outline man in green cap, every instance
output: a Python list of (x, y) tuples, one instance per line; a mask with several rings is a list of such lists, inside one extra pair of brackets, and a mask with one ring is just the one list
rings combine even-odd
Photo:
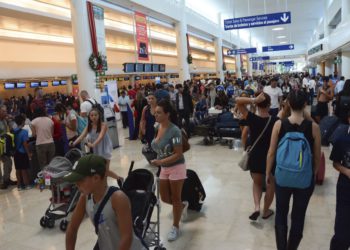
[[(132, 223), (131, 208), (129, 200), (127, 196), (120, 190), (110, 192), (114, 187), (108, 187), (107, 180), (105, 175), (106, 169), (106, 160), (98, 155), (91, 154), (81, 158), (73, 167), (72, 172), (66, 175), (63, 179), (69, 182), (75, 183), (81, 193), (81, 195), (74, 211), (66, 232), (66, 249), (71, 250), (75, 249), (77, 234), (80, 225), (86, 212), (95, 225), (95, 230), (98, 235), (98, 240), (94, 249), (108, 250), (117, 249), (121, 250), (138, 249), (143, 249), (140, 241), (134, 236)], [(95, 214), (100, 211), (100, 215), (95, 218)], [(101, 204), (101, 209), (98, 208)]]

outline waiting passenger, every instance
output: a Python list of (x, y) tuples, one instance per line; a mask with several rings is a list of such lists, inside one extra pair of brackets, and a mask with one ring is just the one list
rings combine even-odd
[(323, 85), (320, 89), (319, 87), (317, 98), (318, 103), (317, 104), (317, 111), (316, 122), (318, 122), (318, 124), (323, 117), (328, 116), (329, 112), (328, 104), (333, 98), (333, 92), (332, 88), (329, 84), (329, 78), (327, 77), (326, 76), (323, 80)]
[[(348, 250), (350, 247), (350, 212), (349, 214), (350, 208), (350, 131), (347, 131), (347, 133), (337, 140), (334, 145), (330, 157), (331, 161), (332, 159), (334, 168), (339, 172), (339, 176), (337, 184), (336, 205), (336, 213), (334, 229), (334, 235), (331, 241), (330, 250)], [(347, 115), (349, 125), (350, 123), (350, 110)]]
[[(276, 197), (276, 206), (275, 229), (277, 250), (296, 250), (303, 236), (303, 232), (305, 216), (309, 201), (314, 189), (315, 179), (320, 163), (321, 149), (320, 134), (320, 130), (317, 124), (308, 120), (304, 116), (304, 109), (307, 103), (307, 96), (305, 91), (291, 91), (287, 99), (291, 110), (291, 114), (288, 118), (276, 122), (273, 129), (270, 146), (267, 158), (266, 181), (268, 186), (274, 183), (273, 175), (275, 175)], [(289, 161), (287, 165), (278, 165), (280, 156), (286, 152), (287, 157), (283, 158), (287, 161), (289, 156), (293, 157), (294, 150), (299, 157), (297, 163), (299, 171), (288, 170), (294, 166), (294, 161)], [(298, 132), (299, 139), (293, 141), (300, 142), (305, 142), (300, 149), (293, 148), (284, 150), (285, 145), (291, 145), (295, 146), (295, 144), (289, 144), (288, 136), (292, 135), (288, 132)], [(288, 226), (288, 219), (289, 205), (291, 196), (293, 196), (293, 205), (291, 219), (291, 227), (288, 242), (287, 244)], [(283, 169), (284, 175), (277, 173), (278, 169)], [(274, 167), (275, 159), (277, 159), (276, 174)], [(295, 173), (299, 173), (303, 178), (298, 177)], [(279, 144), (282, 140), (286, 143)]]
[[(260, 93), (257, 98), (240, 97), (236, 98), (236, 102), (238, 109), (242, 115), (242, 119), (246, 119), (246, 124), (249, 128), (250, 136), (250, 142), (248, 147), (253, 147), (250, 153), (248, 164), (253, 181), (253, 194), (255, 207), (254, 211), (248, 218), (253, 221), (257, 220), (260, 215), (260, 203), (262, 196), (263, 188), (263, 184), (265, 180), (266, 164), (266, 158), (272, 130), (274, 124), (278, 118), (269, 114), (271, 100), (269, 95), (265, 93)], [(274, 185), (270, 184), (267, 188), (264, 200), (263, 219), (267, 219), (275, 213), (270, 208), (272, 202), (274, 197)], [(245, 105), (257, 105), (258, 115), (257, 115), (249, 111)]]
[(274, 78), (270, 80), (270, 85), (264, 87), (264, 92), (268, 94), (270, 97), (271, 101), (271, 105), (269, 113), (273, 116), (277, 116), (280, 107), (280, 103), (282, 100), (283, 94), (281, 88), (280, 89), (277, 85), (278, 78)]
[(159, 178), (160, 178), (160, 195), (163, 202), (172, 205), (173, 209), (173, 224), (168, 236), (168, 241), (173, 241), (177, 239), (180, 233), (179, 228), (179, 224), (182, 214), (184, 220), (187, 215), (188, 202), (182, 202), (181, 197), (184, 180), (186, 179), (186, 170), (185, 159), (182, 150), (182, 131), (176, 126), (177, 118), (176, 113), (171, 104), (170, 101), (162, 100), (157, 105), (155, 114), (156, 120), (159, 124), (156, 136), (152, 143), (153, 150), (157, 152), (157, 159), (150, 162), (154, 165), (161, 167)]

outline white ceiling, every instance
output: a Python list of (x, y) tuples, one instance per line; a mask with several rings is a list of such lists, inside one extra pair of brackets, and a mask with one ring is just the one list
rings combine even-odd
[[(272, 29), (278, 27), (278, 26), (271, 26), (240, 30), (240, 36), (247, 41), (249, 40), (250, 33), (252, 37), (252, 47), (256, 46), (277, 45), (281, 42), (294, 43), (296, 52), (301, 50), (305, 51), (309, 42), (323, 15), (324, 11), (324, 0), (200, 0), (186, 0), (186, 5), (200, 14), (218, 23), (218, 16), (220, 13), (222, 19), (226, 19), (236, 17), (236, 18), (240, 17), (258, 15), (278, 12), (291, 11), (292, 23), (290, 24), (279, 26), (285, 28), (281, 31), (272, 31)], [(277, 38), (277, 36), (285, 36), (285, 38)], [(221, 27), (223, 27), (223, 20), (221, 21)], [(232, 31), (235, 33), (238, 31)]]

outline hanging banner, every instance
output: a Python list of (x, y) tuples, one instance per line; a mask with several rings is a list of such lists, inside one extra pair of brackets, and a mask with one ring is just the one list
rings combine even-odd
[(147, 23), (146, 16), (143, 14), (135, 11), (136, 36), (137, 47), (138, 53), (138, 60), (143, 60), (147, 61), (149, 60), (148, 51), (148, 42), (147, 27)]
[(253, 70), (257, 70), (258, 68), (258, 63), (256, 62), (252, 62), (252, 68)]
[(294, 50), (294, 44), (287, 44), (285, 45), (266, 46), (263, 46), (262, 49), (263, 52), (281, 51), (286, 50)]
[(94, 5), (93, 6), (93, 10), (95, 25), (95, 31), (96, 39), (98, 51), (101, 55), (103, 57), (102, 64), (102, 69), (103, 71), (107, 71), (108, 69), (106, 57), (105, 35), (104, 15), (104, 9), (98, 6)]
[(257, 49), (255, 48), (245, 48), (243, 49), (235, 49), (235, 50), (233, 49), (227, 50), (227, 55), (229, 56), (231, 55), (246, 54), (256, 53), (257, 51)]
[(270, 60), (270, 56), (264, 56), (260, 57), (250, 57), (250, 59), (248, 60), (253, 61), (259, 61)]

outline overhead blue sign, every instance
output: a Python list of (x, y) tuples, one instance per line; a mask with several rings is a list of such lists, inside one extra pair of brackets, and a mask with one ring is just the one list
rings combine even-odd
[(244, 17), (238, 18), (228, 19), (224, 20), (224, 30), (241, 29), (252, 28), (266, 26), (278, 25), (287, 24), (291, 23), (291, 12), (281, 12), (277, 13), (274, 13), (261, 15)]
[(252, 64), (252, 68), (253, 70), (257, 70), (258, 68), (258, 63), (257, 62), (253, 62)]
[(274, 62), (269, 62), (264, 64), (268, 65), (276, 65), (278, 63)]
[(231, 56), (230, 55), (246, 54), (257, 53), (257, 49), (255, 48), (246, 48), (244, 49), (229, 50), (227, 51), (227, 55)]
[(248, 60), (253, 61), (259, 61), (270, 60), (270, 56), (264, 56), (260, 57), (250, 57), (250, 59)]
[(279, 62), (280, 65), (287, 66), (294, 66), (294, 61), (282, 61), (284, 62)]
[(294, 50), (294, 44), (287, 44), (285, 45), (268, 46), (263, 46), (262, 49), (263, 52), (281, 51), (284, 50)]
[(262, 63), (260, 64), (259, 65), (259, 70), (264, 70), (264, 64)]

